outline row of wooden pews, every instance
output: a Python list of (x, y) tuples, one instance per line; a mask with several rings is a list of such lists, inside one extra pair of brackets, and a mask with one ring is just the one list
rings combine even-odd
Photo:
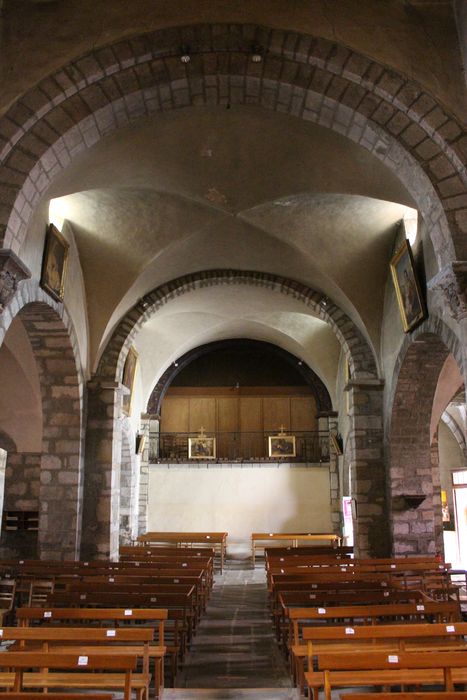
[[(155, 697), (159, 698), (165, 684), (173, 684), (207, 604), (214, 580), (214, 550), (207, 548), (177, 548), (169, 546), (123, 547), (120, 562), (94, 561), (90, 562), (19, 560), (0, 561), (0, 577), (10, 592), (10, 601), (4, 607), (0, 641), (8, 647), (8, 653), (0, 655), (5, 665), (0, 667), (0, 689), (16, 691), (44, 687), (51, 693), (56, 689), (96, 691), (120, 691), (128, 700), (132, 695), (143, 700), (149, 698), (150, 684)], [(37, 655), (37, 663), (31, 655), (29, 666), (15, 665), (20, 654)]]
[(214, 555), (220, 571), (222, 574), (227, 554), (227, 532), (204, 532), (150, 531), (137, 537), (136, 545), (162, 546), (168, 544), (179, 548), (206, 547), (214, 551)]
[[(302, 693), (317, 699), (321, 692), (330, 700), (332, 689), (373, 685), (378, 691), (385, 687), (409, 685), (420, 689), (429, 684), (450, 692), (467, 681), (467, 622), (462, 621), (458, 587), (451, 580), (449, 566), (433, 557), (410, 557), (394, 559), (353, 559), (347, 547), (309, 547), (279, 548), (265, 548), (265, 562), (272, 619), (278, 640), (289, 662), (291, 675)], [(442, 697), (441, 691), (430, 697)]]

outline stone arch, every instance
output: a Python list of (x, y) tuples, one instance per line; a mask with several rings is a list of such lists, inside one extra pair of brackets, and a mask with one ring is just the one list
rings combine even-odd
[(378, 373), (374, 354), (361, 332), (349, 317), (326, 296), (298, 282), (272, 274), (252, 271), (226, 270), (211, 270), (183, 276), (164, 284), (147, 294), (131, 309), (127, 313), (117, 326), (101, 357), (96, 375), (111, 381), (121, 381), (124, 364), (128, 350), (141, 327), (162, 307), (174, 298), (202, 288), (238, 284), (264, 288), (299, 300), (309, 307), (323, 320), (330, 325), (342, 347), (349, 363), (350, 371), (353, 377), (376, 378)]
[[(463, 372), (462, 347), (456, 336), (439, 318), (431, 317), (418, 328), (411, 337), (406, 337), (398, 357), (394, 374), (395, 379), (390, 414), (389, 439), (389, 475), (388, 485), (394, 554), (399, 555), (415, 553), (433, 554), (443, 550), (439, 469), (437, 454), (437, 436), (430, 442), (430, 429), (432, 406), (439, 375), (450, 351)], [(425, 497), (420, 503), (410, 497)]]
[[(52, 74), (20, 98), (0, 121), (3, 148), (0, 153), (0, 183), (5, 185), (0, 223), (4, 246), (19, 252), (32, 210), (58, 172), (69, 164), (76, 154), (120, 126), (157, 111), (199, 104), (254, 104), (306, 119), (338, 131), (366, 148), (393, 170), (413, 195), (430, 227), (430, 233), (440, 266), (456, 259), (467, 259), (465, 237), (465, 210), (458, 195), (465, 191), (464, 144), (462, 127), (422, 88), (398, 73), (344, 46), (320, 38), (256, 25), (202, 25), (163, 29), (93, 50)], [(174, 48), (189, 43), (193, 60), (183, 66)], [(251, 62), (252, 41), (264, 49), (264, 60), (258, 64)]]
[(459, 448), (465, 457), (467, 457), (467, 448), (465, 436), (461, 429), (457, 423), (446, 410), (442, 415), (441, 419), (449, 429), (454, 437), (458, 444)]
[[(168, 388), (178, 374), (194, 360), (203, 355), (225, 347), (233, 341), (215, 341), (192, 349), (177, 359), (176, 363), (167, 368), (156, 384), (148, 401), (147, 410), (148, 414), (159, 415), (161, 403)], [(247, 341), (269, 349), (286, 362), (294, 366), (305, 380), (308, 385), (312, 387), (317, 404), (317, 409), (319, 413), (332, 411), (331, 400), (327, 389), (321, 380), (306, 363), (299, 361), (297, 357), (273, 344), (262, 341)], [(246, 343), (246, 341), (234, 341)]]
[(128, 350), (140, 329), (157, 311), (172, 299), (198, 289), (238, 284), (264, 288), (290, 296), (301, 301), (331, 326), (345, 353), (352, 377), (349, 387), (352, 407), (351, 422), (352, 463), (355, 467), (355, 495), (362, 503), (357, 519), (356, 535), (357, 549), (361, 556), (380, 555), (388, 550), (385, 536), (384, 473), (382, 451), (382, 383), (378, 376), (376, 362), (372, 350), (361, 333), (349, 317), (327, 297), (295, 281), (266, 273), (232, 270), (211, 270), (184, 276), (163, 285), (145, 295), (124, 317), (116, 328), (100, 360), (95, 378), (89, 386), (86, 468), (90, 478), (90, 497), (86, 503), (83, 530), (84, 545), (83, 556), (114, 556), (118, 547), (118, 494), (114, 486), (118, 482), (115, 473), (120, 461), (122, 372)]
[[(76, 336), (68, 330), (72, 325), (67, 313), (60, 305), (50, 299), (37, 285), (30, 281), (13, 297), (0, 318), (0, 346), (13, 318), (17, 316), (21, 320), (29, 338), (39, 377), (42, 403), (42, 452), (37, 457), (39, 471), (38, 476), (39, 529), (38, 546), (40, 556), (46, 559), (75, 558), (78, 552), (81, 522), (82, 476), (82, 409), (83, 387), (82, 374), (78, 358)], [(25, 467), (29, 465), (26, 454)]]

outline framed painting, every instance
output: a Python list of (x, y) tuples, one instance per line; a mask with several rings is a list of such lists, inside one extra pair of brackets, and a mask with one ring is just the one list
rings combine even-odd
[(49, 224), (46, 233), (45, 244), (42, 265), (40, 285), (49, 295), (57, 301), (63, 301), (68, 257), (69, 245), (63, 236), (53, 224)]
[(343, 452), (342, 445), (342, 440), (339, 435), (338, 435), (334, 433), (330, 433), (329, 436), (330, 443), (332, 450), (336, 456), (342, 456)]
[(269, 457), (275, 458), (276, 457), (280, 458), (295, 457), (296, 455), (296, 447), (295, 436), (291, 435), (277, 435), (275, 436), (269, 436), (268, 440), (269, 442)]
[(404, 332), (408, 332), (415, 328), (426, 316), (426, 309), (421, 295), (419, 283), (415, 270), (412, 252), (409, 242), (406, 239), (403, 244), (392, 258), (390, 266)]
[(189, 459), (196, 459), (200, 460), (211, 459), (216, 459), (216, 437), (207, 437), (203, 435), (198, 437), (190, 437), (188, 440), (189, 454), (188, 452)]
[(138, 360), (138, 353), (133, 346), (129, 348), (123, 371), (122, 384), (130, 391), (123, 396), (122, 409), (125, 415), (129, 416), (131, 412), (131, 408), (134, 389), (134, 384)]

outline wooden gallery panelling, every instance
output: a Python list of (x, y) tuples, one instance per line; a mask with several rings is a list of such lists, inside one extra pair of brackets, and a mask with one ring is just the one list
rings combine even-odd
[[(277, 432), (283, 426), (285, 431), (295, 432), (317, 430), (316, 407), (315, 399), (305, 388), (285, 387), (264, 388), (232, 389), (210, 387), (206, 389), (181, 387), (170, 389), (163, 401), (161, 413), (161, 432), (198, 432), (202, 426), (206, 432), (226, 433), (241, 432), (244, 440), (258, 440), (262, 446), (262, 435), (245, 435), (249, 433)], [(218, 447), (222, 450), (221, 445), (222, 437), (218, 435)]]

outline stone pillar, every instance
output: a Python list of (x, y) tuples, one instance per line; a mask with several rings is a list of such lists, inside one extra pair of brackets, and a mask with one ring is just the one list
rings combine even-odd
[(122, 399), (125, 388), (119, 382), (102, 381), (97, 378), (88, 383), (88, 412), (85, 463), (85, 472), (83, 514), (83, 531), (81, 553), (81, 559), (117, 559), (119, 544), (119, 501), (121, 442), (122, 429), (121, 422), (121, 413)]
[(82, 495), (81, 406), (78, 387), (72, 385), (76, 378), (76, 368), (72, 348), (65, 349), (59, 338), (57, 344), (50, 328), (50, 337), (42, 338), (43, 344), (34, 350), (41, 378), (43, 418), (43, 433), (39, 495), (39, 522), (38, 549), (39, 557), (43, 559), (76, 559), (79, 551), (81, 528), (80, 502)]
[(348, 439), (351, 465), (351, 497), (355, 499), (356, 511), (354, 522), (354, 543), (356, 555), (360, 557), (381, 557), (390, 555), (390, 543), (386, 504), (386, 483), (383, 446), (382, 395), (383, 382), (378, 379), (362, 379), (351, 379), (344, 389), (349, 392), (349, 414), (351, 426)]
[[(339, 455), (330, 443), (329, 448), (330, 495), (331, 520), (332, 524), (332, 531), (336, 534), (342, 535), (342, 528), (343, 524), (342, 520), (341, 497), (339, 479)], [(324, 414), (319, 414), (318, 419), (319, 431), (327, 431), (328, 435), (338, 436), (338, 415), (335, 411)]]
[(5, 478), (6, 466), (7, 454), (6, 450), (0, 448), (0, 533), (1, 531), (1, 524), (2, 520), (4, 499), (5, 489)]
[(150, 431), (152, 422), (150, 414), (141, 414), (140, 433), (145, 436), (145, 445), (142, 453), (140, 457), (139, 490), (138, 515), (138, 528), (137, 535), (147, 533), (148, 527), (148, 508), (149, 486), (149, 465), (150, 443)]

